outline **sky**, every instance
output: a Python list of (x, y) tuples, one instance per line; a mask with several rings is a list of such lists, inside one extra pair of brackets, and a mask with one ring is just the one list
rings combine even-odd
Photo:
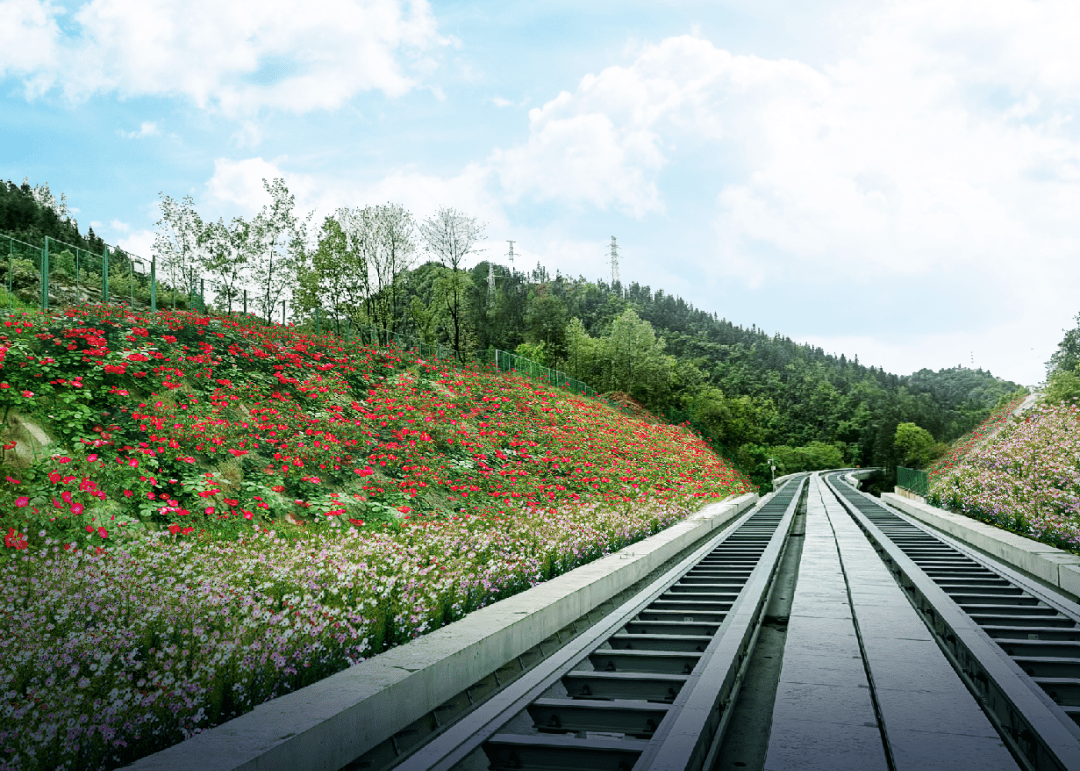
[(471, 2), (219, 0), (0, 0), (0, 177), (65, 193), (80, 225), (140, 256), (150, 257), (160, 196), (192, 196), (202, 217), (252, 216), (267, 201), (261, 180), (283, 176), (300, 209), (322, 217), (339, 207), (399, 202), (422, 220), (447, 205), (486, 223), (483, 258), (506, 262), (507, 240), (515, 240), (515, 266), (610, 280), (609, 240), (618, 237), (621, 279), (664, 290), (742, 326), (755, 326), (900, 374), (956, 366), (979, 367), (1023, 384), (1035, 384), (1080, 306), (1080, 4), (1070, 0), (909, 0), (905, 2), (784, 0)]

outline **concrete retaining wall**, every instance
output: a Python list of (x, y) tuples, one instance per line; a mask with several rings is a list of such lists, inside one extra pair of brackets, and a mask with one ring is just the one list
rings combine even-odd
[(704, 507), (700, 512), (646, 540), (468, 615), (463, 619), (304, 688), (256, 707), (253, 711), (127, 767), (141, 771), (173, 771), (182, 767), (204, 771), (292, 771), (297, 768), (336, 771), (391, 736), (404, 725), (413, 722), (647, 575), (692, 544), (718, 530), (752, 507), (759, 496), (749, 494)]
[(1067, 552), (973, 519), (895, 494), (882, 493), (882, 501), (934, 528), (982, 551), (1058, 589), (1075, 601), (1080, 600), (1080, 556)]

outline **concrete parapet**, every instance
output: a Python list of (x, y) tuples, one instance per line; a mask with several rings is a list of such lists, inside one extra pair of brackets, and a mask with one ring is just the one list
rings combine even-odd
[(934, 528), (982, 551), (1060, 590), (1075, 601), (1080, 599), (1080, 557), (1062, 550), (998, 528), (980, 521), (895, 494), (882, 493), (882, 501)]
[(299, 690), (260, 705), (252, 711), (126, 767), (140, 771), (172, 771), (181, 767), (208, 771), (289, 771), (299, 768), (333, 771), (342, 767), (424, 715), (643, 578), (688, 547), (730, 523), (759, 500), (756, 494), (749, 494), (709, 505), (685, 520), (649, 538), (519, 594), (473, 612), (465, 618)]

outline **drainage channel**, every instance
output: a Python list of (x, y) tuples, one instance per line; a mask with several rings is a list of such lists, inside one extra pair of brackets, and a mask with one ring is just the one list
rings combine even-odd
[(636, 595), (445, 729), (393, 767), (405, 771), (495, 769), (548, 769), (610, 771), (708, 768), (714, 760), (766, 611), (770, 590), (806, 479), (793, 479)]
[(938, 533), (840, 481), (840, 475), (830, 475), (827, 483), (879, 552), (948, 657), (1016, 757), (1028, 769), (1080, 769), (1080, 607), (1032, 582), (1013, 570)]

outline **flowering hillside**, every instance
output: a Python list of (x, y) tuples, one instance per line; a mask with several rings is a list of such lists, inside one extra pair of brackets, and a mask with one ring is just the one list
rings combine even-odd
[(713, 499), (748, 491), (748, 484), (685, 429), (633, 420), (600, 403), (513, 378), (242, 320), (177, 313), (146, 315), (100, 308), (9, 318), (0, 337), (0, 403), (5, 411), (0, 509), (6, 534), (0, 597), (5, 616), (0, 632), (0, 768), (112, 768), (177, 741), (341, 668), (657, 531)]
[(973, 442), (966, 453), (931, 470), (930, 502), (966, 514), (1058, 547), (1080, 552), (1080, 408), (1074, 405), (1042, 405), (1005, 424), (997, 435), (979, 443)]
[(928, 467), (927, 471), (932, 480), (936, 477), (947, 472), (963, 462), (969, 453), (995, 434), (1007, 423), (1012, 413), (1025, 401), (1026, 397), (1021, 396), (999, 407), (991, 413), (989, 417), (971, 431), (952, 443), (948, 452)]

